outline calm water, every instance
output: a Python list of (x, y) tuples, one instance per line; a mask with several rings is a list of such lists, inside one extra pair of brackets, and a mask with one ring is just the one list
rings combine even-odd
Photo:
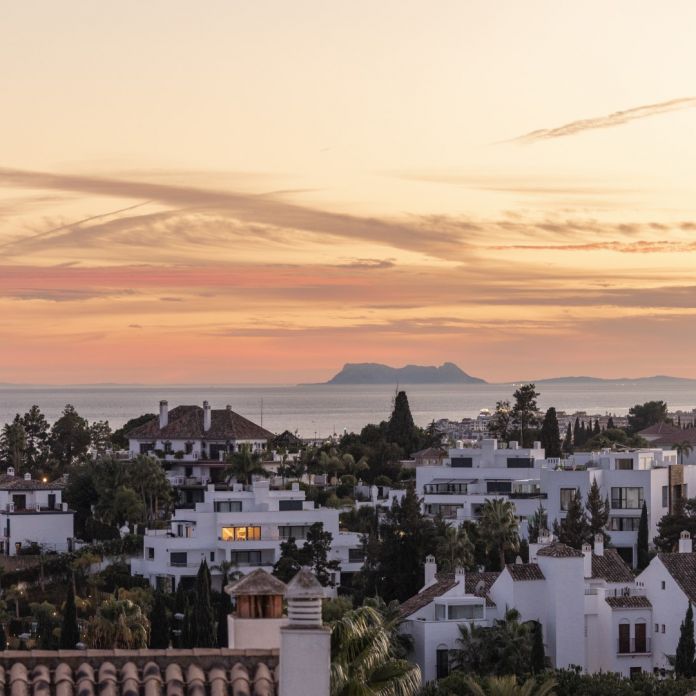
[[(180, 404), (200, 404), (207, 399), (213, 408), (222, 408), (228, 404), (236, 411), (259, 423), (263, 409), (263, 425), (271, 431), (296, 430), (304, 437), (321, 436), (346, 430), (357, 430), (369, 422), (377, 422), (388, 417), (394, 394), (394, 386), (223, 386), (182, 386), (0, 387), (0, 424), (11, 420), (17, 412), (23, 413), (33, 404), (38, 404), (50, 421), (54, 421), (66, 403), (72, 403), (81, 415), (90, 420), (108, 420), (113, 428), (119, 427), (130, 418), (149, 412), (157, 412), (160, 399), (167, 399), (171, 408)], [(655, 399), (664, 399), (671, 410), (690, 410), (696, 406), (696, 382), (626, 382), (608, 384), (540, 385), (539, 407), (555, 406), (558, 410), (624, 414), (633, 404)], [(402, 386), (407, 392), (414, 418), (420, 426), (442, 417), (458, 419), (477, 415), (482, 408), (493, 408), (497, 400), (510, 398), (515, 387), (511, 385), (424, 385)]]

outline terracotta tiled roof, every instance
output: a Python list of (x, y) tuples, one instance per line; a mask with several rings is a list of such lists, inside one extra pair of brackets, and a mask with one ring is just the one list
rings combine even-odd
[(664, 434), (650, 442), (650, 446), (655, 446), (662, 447), (669, 446), (686, 441), (696, 445), (696, 427), (683, 430), (680, 429), (675, 432)]
[(261, 568), (258, 568), (253, 571), (243, 576), (238, 580), (225, 588), (225, 591), (232, 596), (251, 595), (284, 595), (286, 590), (286, 585), (281, 581)]
[[(400, 612), (403, 617), (407, 617), (426, 606), (435, 599), (443, 595), (456, 585), (454, 574), (448, 573), (437, 574), (437, 580), (434, 584), (417, 594), (411, 597), (400, 605)], [(495, 608), (495, 604), (488, 595), (491, 587), (499, 575), (499, 572), (467, 572), (465, 576), (465, 593), (485, 598), (487, 606)]]
[(511, 576), (514, 581), (531, 581), (544, 580), (545, 576), (537, 564), (533, 563), (527, 564), (508, 564), (506, 567)]
[(269, 431), (256, 424), (230, 409), (211, 409), (211, 426), (208, 431), (204, 431), (204, 412), (202, 407), (196, 406), (184, 405), (173, 408), (168, 414), (168, 424), (163, 428), (159, 428), (159, 415), (128, 432), (127, 437), (135, 439), (191, 439), (224, 440), (252, 439), (265, 440), (271, 439), (275, 436)]
[(696, 603), (696, 553), (659, 553), (658, 557), (673, 578), (691, 601)]
[(64, 484), (61, 482), (45, 483), (39, 480), (32, 479), (27, 481), (21, 476), (13, 476), (5, 474), (0, 476), (0, 490), (58, 490), (64, 488)]
[(560, 558), (583, 557), (582, 552), (567, 545), (560, 542), (555, 542), (540, 548), (537, 552), (537, 556)]
[(252, 696), (276, 696), (278, 651), (251, 651), (223, 649), (196, 649), (192, 650), (163, 650), (7, 651), (0, 653), (0, 692), (7, 696), (134, 696), (141, 693), (150, 696), (222, 696), (242, 694)]
[(682, 429), (669, 423), (663, 422), (654, 424), (638, 432), (640, 436), (664, 435), (683, 432)]
[(411, 458), (416, 459), (443, 459), (448, 455), (443, 449), (434, 447), (430, 447), (425, 449), (412, 453)]
[(607, 597), (606, 601), (609, 606), (613, 608), (619, 608), (623, 609), (628, 608), (634, 608), (638, 609), (643, 608), (651, 608), (652, 606), (648, 598), (643, 596), (620, 596), (618, 597)]
[(621, 557), (615, 548), (605, 548), (602, 557), (595, 554), (592, 555), (592, 577), (604, 579), (606, 582), (613, 583), (633, 582), (634, 576), (629, 567)]

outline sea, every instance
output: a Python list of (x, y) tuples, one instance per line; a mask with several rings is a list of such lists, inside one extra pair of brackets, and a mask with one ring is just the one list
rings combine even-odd
[[(11, 421), (16, 413), (23, 413), (36, 403), (51, 423), (57, 419), (66, 404), (72, 404), (80, 415), (91, 421), (106, 420), (114, 430), (129, 420), (145, 413), (158, 413), (160, 399), (167, 399), (170, 409), (178, 405), (210, 403), (212, 408), (223, 408), (229, 404), (235, 411), (277, 433), (287, 429), (303, 437), (325, 437), (333, 433), (358, 432), (366, 423), (376, 423), (389, 417), (397, 385), (259, 385), (201, 385), (135, 386), (113, 385), (81, 386), (8, 386), (0, 386), (0, 424)], [(696, 381), (646, 380), (645, 381), (562, 383), (537, 384), (539, 408), (553, 407), (567, 412), (584, 411), (590, 414), (625, 414), (632, 405), (651, 400), (665, 400), (671, 411), (690, 411), (696, 407)], [(511, 399), (517, 384), (434, 385), (399, 385), (406, 392), (415, 422), (422, 426), (441, 418), (458, 419), (477, 416), (482, 409), (494, 409), (497, 400)]]

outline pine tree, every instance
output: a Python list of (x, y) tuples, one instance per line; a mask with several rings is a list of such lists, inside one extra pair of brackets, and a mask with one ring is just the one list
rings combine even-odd
[(296, 574), (300, 570), (302, 563), (302, 554), (293, 536), (280, 543), (280, 555), (273, 568), (272, 574), (283, 582), (288, 583)]
[(151, 628), (150, 641), (149, 647), (155, 649), (165, 649), (169, 647), (170, 643), (170, 626), (163, 592), (157, 591), (155, 595), (153, 607), (150, 617)]
[(550, 407), (546, 412), (541, 429), (541, 443), (545, 450), (546, 457), (556, 458), (560, 458), (562, 454), (561, 447), (561, 441), (558, 421), (555, 407)]
[(515, 402), (511, 412), (512, 422), (519, 432), (520, 436), (520, 444), (523, 448), (529, 446), (529, 430), (537, 426), (538, 422), (537, 415), (538, 408), (536, 399), (539, 395), (535, 388), (535, 384), (531, 383), (524, 385), (515, 391), (513, 395)]
[(609, 519), (609, 507), (606, 500), (602, 500), (599, 486), (596, 479), (593, 479), (591, 486), (588, 492), (587, 499), (585, 507), (587, 511), (589, 526), (590, 543), (592, 543), (597, 534), (601, 534), (604, 538), (605, 543), (608, 543), (609, 537), (605, 530)]
[(546, 659), (543, 638), (543, 625), (539, 622), (535, 622), (532, 631), (532, 643), (530, 661), (531, 672), (534, 674), (541, 674), (546, 668)]
[(331, 533), (323, 530), (323, 523), (317, 522), (311, 525), (308, 531), (305, 543), (301, 552), (302, 564), (310, 567), (313, 573), (322, 586), (333, 585), (331, 581), (332, 575), (340, 570), (340, 562), (336, 560), (328, 561), (328, 555), (330, 551), (333, 538)]
[(649, 554), (649, 539), (648, 516), (647, 508), (645, 500), (643, 502), (638, 531), (637, 540), (637, 553), (638, 569), (641, 570), (647, 567), (650, 559)]
[(74, 582), (70, 581), (68, 587), (61, 630), (60, 641), (60, 649), (66, 649), (73, 650), (80, 641), (80, 635), (77, 620), (77, 613), (75, 599)]
[(558, 526), (556, 531), (559, 541), (572, 547), (580, 550), (583, 544), (589, 540), (589, 525), (585, 513), (583, 509), (580, 495), (576, 494), (571, 500), (569, 504), (565, 519)]
[(548, 518), (547, 513), (540, 501), (538, 509), (527, 519), (527, 530), (528, 538), (530, 543), (537, 543), (539, 535), (542, 530), (548, 530)]
[(696, 646), (694, 638), (694, 626), (693, 611), (691, 603), (689, 601), (685, 618), (680, 627), (680, 636), (677, 647), (675, 659), (675, 672), (677, 677), (681, 677), (688, 678), (696, 676), (696, 667), (695, 663), (696, 653)]
[(563, 445), (563, 453), (569, 454), (573, 452), (573, 433), (572, 428), (570, 420), (567, 425), (566, 434)]
[(196, 580), (195, 597), (191, 614), (192, 622), (192, 629), (193, 647), (206, 648), (215, 647), (214, 617), (211, 602), (211, 578), (207, 563), (203, 560), (199, 568)]

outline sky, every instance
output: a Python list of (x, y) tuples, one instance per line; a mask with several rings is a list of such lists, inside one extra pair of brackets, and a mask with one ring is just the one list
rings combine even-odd
[(151, 1), (27, 0), (3, 6), (0, 43), (0, 383), (288, 383), (326, 380), (346, 362), (439, 364), (447, 360), (490, 382), (582, 374), (615, 378), (666, 374), (696, 378), (691, 347), (696, 339), (696, 41), (695, 2), (512, 0), (359, 0)]

